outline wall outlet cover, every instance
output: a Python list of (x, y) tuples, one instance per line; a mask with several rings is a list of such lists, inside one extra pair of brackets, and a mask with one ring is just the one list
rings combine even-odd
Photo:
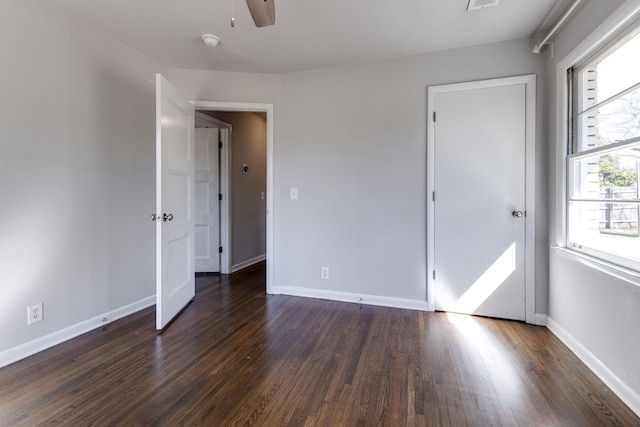
[(27, 307), (28, 319), (28, 325), (39, 322), (43, 320), (43, 304), (41, 301), (40, 303), (32, 305)]

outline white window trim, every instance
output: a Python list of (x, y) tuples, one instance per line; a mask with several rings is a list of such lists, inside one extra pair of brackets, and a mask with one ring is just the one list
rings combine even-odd
[(586, 158), (593, 157), (599, 155), (605, 155), (616, 151), (620, 148), (627, 146), (631, 146), (640, 141), (640, 137), (636, 137), (627, 140), (614, 143), (595, 148), (574, 153), (567, 156), (568, 159), (573, 160), (578, 160)]
[[(568, 169), (568, 161), (567, 148), (569, 144), (569, 123), (566, 117), (569, 107), (567, 75), (567, 70), (592, 55), (608, 43), (610, 43), (615, 34), (640, 16), (640, 0), (627, 0), (617, 9), (573, 50), (558, 63), (556, 70), (556, 125), (555, 168), (556, 178), (555, 208), (551, 221), (556, 224), (552, 245), (577, 254), (585, 254), (600, 257), (597, 253), (590, 254), (591, 250), (577, 252), (568, 246), (567, 235)], [(616, 256), (602, 259), (606, 264)], [(570, 156), (574, 159), (584, 153), (577, 153)], [(593, 156), (593, 151), (588, 154)], [(624, 266), (619, 267), (626, 270)]]

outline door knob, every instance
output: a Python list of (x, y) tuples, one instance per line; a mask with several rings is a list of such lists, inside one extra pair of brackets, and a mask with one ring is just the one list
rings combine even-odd
[(155, 214), (152, 214), (150, 218), (151, 218), (151, 220), (155, 222), (155, 221), (159, 221), (160, 220), (160, 216), (154, 213)]
[(172, 221), (173, 219), (173, 214), (168, 214), (164, 213), (162, 217), (162, 219), (164, 222), (168, 221)]
[(524, 213), (522, 211), (518, 210), (514, 210), (512, 213), (512, 216), (516, 218), (520, 218), (524, 216)]

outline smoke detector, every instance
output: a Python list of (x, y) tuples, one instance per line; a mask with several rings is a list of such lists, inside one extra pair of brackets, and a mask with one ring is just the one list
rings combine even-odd
[(218, 36), (211, 34), (202, 34), (202, 39), (205, 44), (206, 45), (210, 47), (215, 47), (219, 44), (220, 40)]
[(467, 9), (469, 11), (482, 9), (495, 6), (499, 6), (500, 0), (469, 0), (468, 6)]

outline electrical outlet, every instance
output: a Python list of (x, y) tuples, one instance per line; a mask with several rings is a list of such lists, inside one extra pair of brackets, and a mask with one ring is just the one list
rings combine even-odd
[(320, 276), (322, 280), (329, 280), (329, 268), (327, 267), (321, 267), (321, 269)]
[(32, 305), (27, 307), (28, 317), (28, 325), (39, 322), (43, 320), (43, 304), (41, 301), (40, 303)]
[(298, 198), (298, 189), (297, 187), (293, 187), (291, 188), (290, 189), (290, 200), (297, 200)]

